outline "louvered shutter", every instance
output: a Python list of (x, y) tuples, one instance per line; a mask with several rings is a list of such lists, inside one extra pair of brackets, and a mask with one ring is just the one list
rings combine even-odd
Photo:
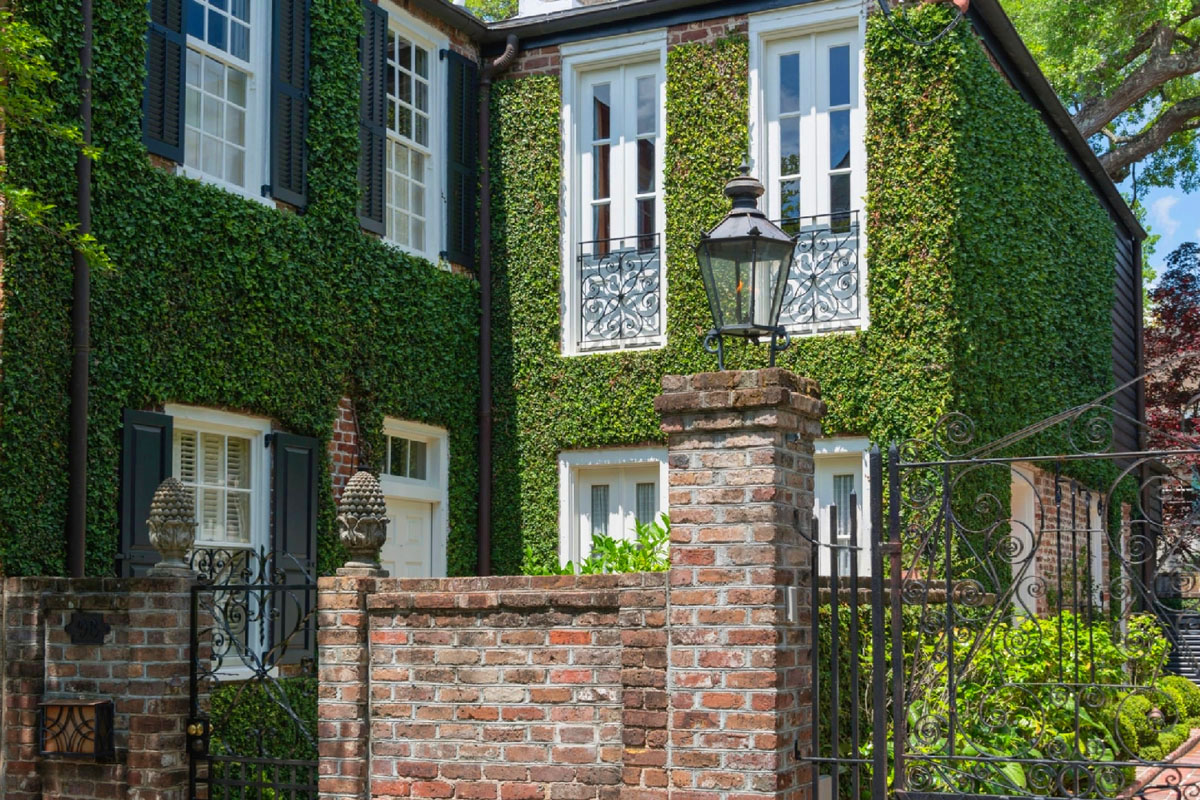
[(183, 0), (149, 0), (150, 21), (147, 29), (146, 76), (143, 99), (143, 140), (149, 152), (179, 163), (184, 161), (184, 138), (186, 41), (183, 26)]
[(453, 263), (471, 268), (475, 268), (477, 217), (477, 158), (478, 68), (474, 62), (452, 51), (443, 51), (447, 59), (447, 87), (448, 97), (446, 258)]
[(299, 207), (306, 205), (306, 148), (309, 42), (309, 0), (274, 0), (271, 90), (271, 192), (273, 197)]
[(315, 607), (318, 441), (313, 438), (276, 432), (273, 436), (274, 454), (273, 476), (274, 496), (272, 549), (276, 568), (283, 571), (289, 589), (277, 595), (277, 615), (272, 636), (276, 663), (296, 663), (315, 654)]
[(359, 221), (363, 228), (380, 235), (385, 235), (385, 163), (387, 88), (385, 83), (388, 16), (386, 11), (368, 0), (362, 0), (363, 28), (360, 44), (361, 81), (360, 86), (360, 148), (358, 176), (360, 189)]
[(120, 482), (120, 545), (117, 557), (117, 574), (123, 577), (143, 576), (160, 558), (149, 540), (147, 523), (152, 498), (156, 488), (171, 474), (173, 418), (166, 414), (126, 409), (123, 414), (122, 444)]

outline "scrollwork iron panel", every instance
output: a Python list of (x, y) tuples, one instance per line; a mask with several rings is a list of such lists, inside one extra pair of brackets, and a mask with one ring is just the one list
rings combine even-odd
[(1114, 452), (1112, 430), (1117, 412), (1104, 402), (1081, 405), (1008, 437), (980, 444), (974, 422), (960, 413), (944, 416), (924, 439), (905, 442), (890, 452), (889, 541), (894, 548), (888, 579), (896, 634), (887, 655), (895, 671), (892, 744), (893, 791), (900, 797), (1031, 796), (1054, 798), (1200, 797), (1200, 757), (1190, 751), (1163, 753), (1187, 737), (1181, 727), (1188, 717), (1161, 680), (1169, 661), (1177, 670), (1200, 675), (1186, 636), (1196, 621), (1200, 506), (1163, 517), (1162, 498), (1184, 492), (1200, 466), (1200, 447), (1184, 439), (1152, 452)]
[(858, 211), (852, 211), (780, 221), (781, 227), (794, 236), (796, 243), (793, 265), (787, 281), (780, 318), (781, 325), (802, 330), (824, 327), (851, 327), (861, 321), (860, 233)]
[(601, 349), (627, 343), (651, 340), (663, 332), (662, 307), (662, 278), (659, 234), (580, 243), (577, 262), (579, 285), (579, 321), (578, 344), (581, 348)]

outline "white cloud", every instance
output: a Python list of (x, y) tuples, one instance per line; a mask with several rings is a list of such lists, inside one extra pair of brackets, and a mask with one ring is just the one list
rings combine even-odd
[(1172, 217), (1173, 210), (1181, 198), (1176, 195), (1167, 195), (1154, 200), (1151, 206), (1151, 223), (1156, 227), (1167, 237), (1174, 237), (1180, 222)]

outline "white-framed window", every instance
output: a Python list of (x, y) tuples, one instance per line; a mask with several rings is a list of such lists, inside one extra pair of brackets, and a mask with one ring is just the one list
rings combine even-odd
[(665, 30), (563, 46), (564, 119), (563, 202), (563, 353), (569, 354), (662, 346), (665, 342), (666, 294), (662, 234), (665, 227), (662, 180), (665, 133)]
[(444, 77), (437, 51), (448, 46), (446, 38), (387, 3), (389, 10), (385, 82), (387, 89), (385, 203), (385, 241), (437, 263), (441, 237), (441, 210), (443, 202), (439, 158), (444, 129), (440, 90)]
[(858, 2), (837, 1), (751, 15), (751, 154), (755, 171), (765, 186), (764, 211), (797, 239), (796, 257), (785, 294), (780, 320), (792, 333), (806, 334), (867, 327), (865, 207), (866, 170), (862, 40), (865, 22)]
[(560, 564), (571, 562), (577, 564), (591, 554), (593, 536), (602, 535), (617, 539), (630, 539), (635, 535), (635, 522), (648, 523), (657, 521), (668, 508), (666, 448), (621, 448), (608, 450), (563, 451), (559, 456), (559, 490)]
[[(820, 549), (818, 570), (820, 575), (829, 576), (835, 568), (840, 577), (849, 578), (856, 553), (858, 576), (863, 579), (871, 574), (869, 527), (869, 441), (859, 437), (817, 439), (814, 449), (814, 512), (818, 520), (818, 528), (823, 545)], [(856, 526), (856, 543), (852, 538), (852, 526)]]
[(267, 0), (185, 0), (187, 42), (184, 174), (210, 182), (239, 194), (259, 199), (265, 179), (270, 18)]
[(447, 574), (449, 459), (449, 438), (446, 429), (392, 418), (384, 418), (386, 448), (384, 468), (380, 478), (389, 520), (388, 534), (381, 553), (381, 565), (394, 577), (441, 577)]
[(267, 546), (269, 539), (270, 452), (264, 444), (271, 428), (269, 421), (261, 418), (189, 406), (168, 406), (166, 412), (173, 417), (172, 473), (188, 490), (195, 502), (196, 530), (196, 547), (250, 550), (257, 553)]

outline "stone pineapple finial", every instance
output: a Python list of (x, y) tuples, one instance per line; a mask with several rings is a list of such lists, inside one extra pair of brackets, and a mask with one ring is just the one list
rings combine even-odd
[(387, 572), (381, 569), (379, 561), (380, 551), (385, 541), (389, 520), (386, 515), (386, 505), (378, 479), (368, 471), (359, 471), (350, 478), (343, 492), (338, 508), (339, 537), (349, 554), (349, 559), (343, 567), (337, 570), (338, 575), (373, 577), (387, 577)]
[(194, 542), (196, 524), (193, 497), (176, 477), (167, 477), (154, 492), (147, 522), (150, 541), (161, 556), (160, 561), (151, 570), (152, 574), (162, 576), (189, 576), (193, 574), (185, 559)]

